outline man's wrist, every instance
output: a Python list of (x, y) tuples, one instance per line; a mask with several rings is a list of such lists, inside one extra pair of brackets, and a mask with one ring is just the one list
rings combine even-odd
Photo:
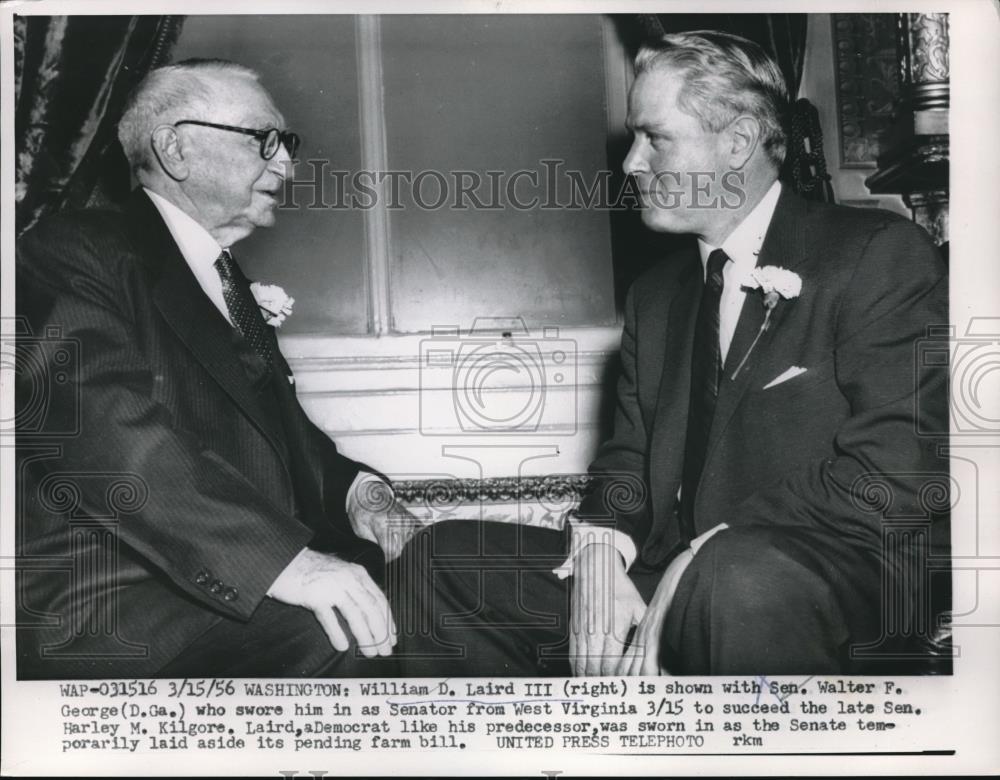
[(273, 592), (288, 570), (299, 563), (301, 559), (313, 551), (308, 547), (304, 547), (290, 560), (267, 589), (265, 596), (273, 598)]
[(573, 574), (575, 558), (586, 548), (595, 545), (606, 545), (618, 552), (625, 570), (629, 569), (637, 556), (637, 551), (634, 543), (628, 535), (616, 529), (591, 524), (574, 520), (571, 515), (567, 520), (570, 524), (570, 550), (566, 560), (563, 564), (553, 570), (557, 577), (563, 579)]

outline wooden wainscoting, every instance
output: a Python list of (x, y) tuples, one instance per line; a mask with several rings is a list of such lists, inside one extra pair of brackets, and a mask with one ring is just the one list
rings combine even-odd
[[(282, 348), (295, 374), (297, 391), (306, 411), (346, 455), (372, 465), (403, 486), (414, 507), (437, 518), (477, 510), (475, 516), (554, 523), (577, 501), (573, 490), (536, 492), (537, 482), (515, 483), (527, 477), (584, 474), (607, 427), (608, 392), (613, 392), (621, 329), (615, 327), (566, 329), (505, 341), (500, 334), (471, 336), (448, 334), (352, 338), (293, 336), (282, 338)], [(421, 496), (446, 494), (450, 483), (453, 496), (464, 497), (455, 508)], [(469, 480), (485, 480), (486, 491), (467, 491)], [(473, 507), (466, 498), (476, 495)]]

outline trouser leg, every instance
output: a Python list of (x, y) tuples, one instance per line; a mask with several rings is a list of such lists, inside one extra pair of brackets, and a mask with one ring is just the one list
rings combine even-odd
[(881, 569), (876, 554), (862, 551), (821, 530), (784, 527), (752, 526), (732, 528), (715, 535), (702, 547), (682, 577), (667, 616), (661, 643), (661, 663), (673, 674), (790, 674), (847, 673), (858, 669), (850, 646), (878, 637)]
[(551, 572), (567, 557), (566, 535), (561, 532), (515, 524), (458, 520), (439, 523), (427, 528), (410, 542), (395, 570), (395, 585), (389, 589), (400, 632), (399, 658), (406, 676), (514, 676), (569, 675), (568, 640), (569, 588)]

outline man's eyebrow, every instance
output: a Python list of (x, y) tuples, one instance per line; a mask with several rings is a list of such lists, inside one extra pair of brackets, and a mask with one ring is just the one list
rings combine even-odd
[(625, 123), (625, 127), (632, 132), (643, 132), (649, 134), (654, 134), (664, 136), (670, 136), (671, 132), (668, 128), (655, 122), (641, 121), (636, 122), (627, 117)]
[(274, 115), (252, 114), (247, 114), (241, 116), (240, 125), (246, 127), (256, 129), (261, 129), (276, 128), (281, 129), (285, 126), (283, 117), (279, 117), (276, 123)]

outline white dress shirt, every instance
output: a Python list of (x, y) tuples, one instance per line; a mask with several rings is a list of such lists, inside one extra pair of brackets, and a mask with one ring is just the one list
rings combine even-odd
[[(720, 338), (721, 360), (725, 362), (735, 331), (746, 294), (741, 285), (755, 266), (780, 195), (782, 185), (776, 180), (755, 207), (722, 243), (721, 247), (715, 247), (698, 238), (698, 245), (704, 273), (707, 277), (708, 257), (713, 250), (721, 248), (730, 259), (723, 268), (724, 285), (720, 302)], [(561, 579), (572, 575), (574, 557), (587, 544), (600, 542), (612, 544), (623, 557), (626, 569), (630, 568), (637, 556), (636, 546), (630, 536), (619, 530), (590, 525), (583, 522), (571, 522), (571, 549), (568, 559), (553, 572)], [(711, 535), (729, 526), (722, 522), (693, 541), (691, 548), (694, 553)]]
[(206, 229), (181, 209), (160, 195), (144, 187), (144, 190), (158, 210), (180, 251), (203, 291), (223, 316), (232, 325), (227, 305), (224, 298), (221, 278), (214, 265), (216, 260), (225, 248), (221, 247)]
[(717, 248), (699, 239), (698, 246), (706, 278), (708, 257), (716, 249), (722, 249), (730, 259), (723, 268), (724, 285), (720, 302), (720, 337), (721, 359), (725, 363), (746, 294), (741, 287), (755, 266), (780, 195), (781, 185), (776, 180), (761, 200), (747, 216)]

